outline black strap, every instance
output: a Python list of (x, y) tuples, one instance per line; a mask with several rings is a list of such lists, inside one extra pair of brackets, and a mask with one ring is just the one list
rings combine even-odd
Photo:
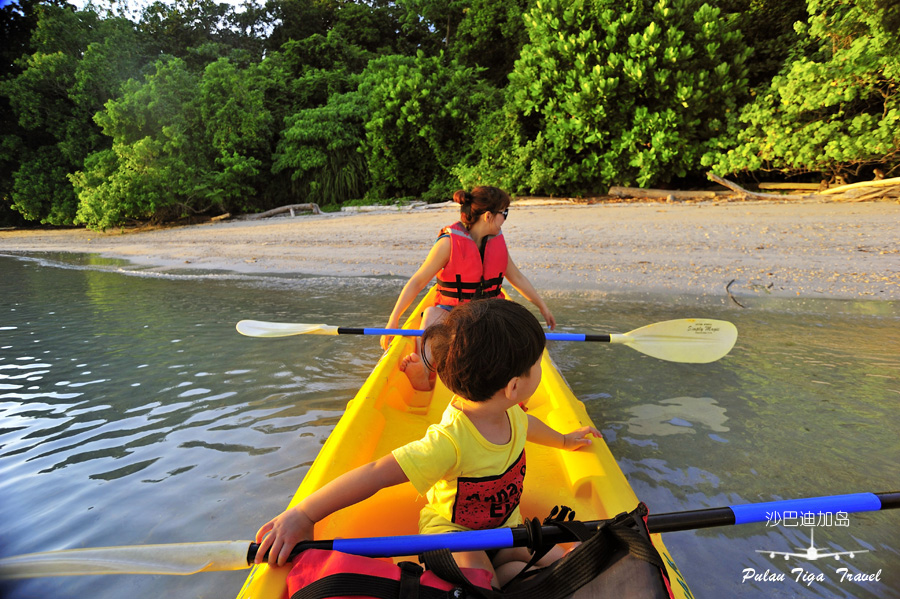
[(617, 529), (620, 540), (628, 545), (630, 553), (636, 557), (654, 565), (661, 570), (661, 574), (668, 580), (669, 576), (661, 555), (649, 539), (649, 535), (644, 518), (648, 513), (648, 509), (642, 501), (636, 509), (628, 515), (634, 521), (635, 527), (621, 527)]
[(501, 295), (503, 290), (498, 286), (490, 290), (480, 292), (476, 290), (472, 292), (466, 292), (460, 293), (456, 291), (449, 290), (448, 288), (439, 286), (439, 291), (442, 296), (463, 301), (469, 301), (477, 299), (488, 299), (497, 297)]
[(456, 275), (457, 280), (445, 280), (438, 277), (435, 279), (439, 286), (445, 288), (446, 292), (443, 288), (440, 292), (445, 295), (452, 294), (469, 294), (475, 292), (481, 287), (489, 288), (502, 285), (503, 279), (502, 273), (496, 277), (475, 282), (463, 282), (460, 275)]
[[(478, 588), (471, 584), (462, 573), (449, 551), (441, 550), (424, 554), (425, 565), (442, 579), (461, 586), (473, 594), (484, 599), (562, 599), (570, 596), (602, 573), (609, 565), (616, 553), (625, 548), (631, 554), (661, 569), (663, 575), (667, 575), (661, 556), (648, 538), (639, 531), (644, 529), (643, 516), (647, 513), (645, 504), (641, 504), (632, 513), (624, 513), (604, 523), (581, 544), (569, 553), (566, 557), (539, 571), (542, 575), (533, 580), (525, 580), (519, 588), (501, 593)], [(554, 524), (579, 536), (586, 534), (575, 523), (551, 521), (547, 524)]]
[(420, 591), (420, 578), (423, 572), (423, 568), (417, 564), (405, 561), (397, 564), (401, 571), (400, 584), (398, 599), (418, 599)]
[[(556, 545), (543, 542), (541, 524), (536, 517), (524, 523), (528, 532), (529, 542), (528, 547), (532, 552), (531, 558), (519, 572), (503, 586), (501, 590), (505, 591), (519, 581), (537, 572), (535, 571), (528, 572)], [(574, 520), (576, 512), (567, 506), (554, 506), (549, 516), (545, 518), (543, 525), (553, 525), (569, 533), (572, 538), (580, 542), (586, 542), (594, 533), (584, 523)]]
[(473, 594), (484, 599), (499, 599), (503, 596), (499, 592), (482, 588), (475, 585), (463, 574), (449, 550), (445, 549), (439, 549), (424, 553), (421, 557), (427, 568), (440, 578), (452, 584), (458, 585)]

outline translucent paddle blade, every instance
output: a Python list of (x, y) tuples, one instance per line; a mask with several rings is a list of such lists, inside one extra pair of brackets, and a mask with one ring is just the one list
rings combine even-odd
[(680, 319), (651, 324), (628, 333), (610, 336), (610, 342), (626, 344), (638, 351), (656, 358), (669, 361), (685, 363), (707, 363), (715, 361), (727, 355), (733, 347), (737, 338), (737, 329), (731, 322), (708, 319)]
[(88, 575), (134, 574), (188, 575), (206, 571), (219, 571), (245, 569), (249, 567), (246, 558), (251, 541), (222, 541), (213, 542), (112, 547), (55, 551), (29, 554), (0, 559), (0, 579), (15, 579), (39, 577)]
[(236, 324), (237, 331), (245, 336), (266, 338), (281, 337), (304, 334), (334, 335), (338, 334), (336, 326), (320, 324), (285, 323), (260, 321), (252, 320), (242, 320)]

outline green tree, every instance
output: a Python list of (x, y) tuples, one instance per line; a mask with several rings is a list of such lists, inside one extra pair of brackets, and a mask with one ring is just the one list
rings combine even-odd
[(808, 17), (805, 0), (733, 0), (716, 4), (722, 8), (724, 3), (730, 12), (737, 15), (736, 26), (741, 32), (747, 45), (753, 49), (752, 59), (748, 61), (748, 81), (751, 89), (764, 85), (768, 85), (773, 77), (778, 74), (785, 62), (796, 48), (797, 37), (794, 29), (795, 23), (807, 21)]
[[(277, 131), (271, 150), (271, 162), (264, 167), (273, 174), (260, 191), (266, 205), (280, 205), (305, 199), (311, 191), (310, 184), (313, 180), (304, 160), (291, 154), (304, 151), (303, 143), (314, 143), (303, 130), (306, 117), (297, 115), (303, 111), (320, 109), (332, 100), (356, 89), (357, 83), (355, 76), (365, 68), (371, 54), (344, 39), (337, 31), (333, 30), (326, 35), (313, 35), (301, 40), (292, 40), (284, 44), (280, 50), (269, 55), (259, 66), (266, 84), (266, 105), (272, 116)], [(323, 118), (330, 122), (345, 112), (325, 110)], [(321, 189), (333, 188), (333, 183), (322, 180), (319, 185)], [(310, 201), (328, 203), (332, 200), (319, 198)], [(339, 193), (333, 200), (342, 201), (345, 197)], [(304, 172), (294, 172), (298, 168)]]
[(484, 69), (482, 77), (498, 87), (504, 87), (508, 84), (507, 78), (520, 54), (522, 48), (528, 41), (528, 34), (523, 16), (533, 6), (533, 0), (472, 0), (466, 9), (448, 49), (448, 54), (464, 65)]
[[(18, 167), (24, 153), (28, 151), (26, 143), (27, 133), (20, 125), (7, 95), (0, 93), (0, 226), (22, 225), (25, 221), (23, 216), (12, 208), (12, 194), (15, 180), (13, 174)], [(4, 42), (0, 47), (0, 82), (18, 76), (22, 70), (21, 65), (17, 63), (18, 59), (29, 51), (32, 34), (38, 22), (37, 0), (21, 0), (17, 3), (5, 3), (0, 9), (0, 37)]]
[(409, 0), (401, 0), (400, 5), (405, 35), (410, 35), (414, 27), (427, 29), (427, 33), (420, 35), (417, 47), (430, 55), (442, 49), (448, 59), (456, 59), (461, 65), (483, 69), (480, 76), (499, 87), (504, 86), (522, 47), (529, 39), (522, 16), (533, 6), (534, 0)]
[(392, 1), (378, 0), (369, 2), (343, 2), (335, 13), (334, 22), (328, 33), (334, 33), (347, 43), (351, 43), (360, 50), (373, 56), (400, 53), (414, 53), (419, 44), (420, 32), (413, 30), (402, 32), (401, 11)]
[(26, 220), (39, 221), (44, 224), (72, 224), (74, 217), (76, 202), (74, 191), (66, 178), (71, 166), (55, 145), (50, 144), (31, 149), (25, 149), (19, 167), (13, 174), (12, 207), (22, 215)]
[(326, 35), (334, 23), (335, 14), (339, 7), (339, 0), (268, 0), (266, 8), (273, 23), (273, 28), (267, 40), (267, 47), (269, 51), (277, 50), (290, 40), (299, 41), (314, 35)]
[[(192, 68), (201, 68), (207, 63), (226, 55), (234, 45), (234, 39), (240, 37), (240, 32), (229, 27), (233, 24), (233, 9), (229, 4), (216, 2), (212, 0), (177, 0), (170, 4), (157, 0), (143, 9), (139, 24), (155, 56), (164, 55), (176, 56), (186, 59)], [(205, 48), (205, 52), (199, 54), (195, 51), (200, 48)]]
[(849, 3), (832, 0), (809, 0), (810, 24), (797, 24), (798, 48), (805, 53), (788, 62), (779, 75), (742, 110), (739, 123), (721, 143), (723, 150), (708, 154), (704, 161), (721, 174), (749, 171), (773, 170), (789, 175), (816, 173), (870, 174), (876, 166), (889, 173), (900, 169), (900, 45), (893, 24), (897, 22), (899, 10), (893, 4), (872, 0), (855, 0)]
[(7, 139), (0, 148), (0, 160), (14, 163), (12, 189), (9, 196), (12, 207), (29, 219), (52, 224), (71, 224), (76, 212), (75, 195), (66, 178), (67, 174), (80, 167), (88, 154), (108, 144), (91, 118), (111, 96), (116, 94), (122, 81), (137, 72), (141, 63), (140, 48), (133, 22), (120, 18), (100, 19), (96, 13), (52, 5), (39, 5), (37, 9), (37, 23), (29, 42), (30, 52), (17, 60), (18, 73), (0, 83), (0, 93), (8, 99), (10, 110), (17, 120), (18, 140)]
[(293, 194), (307, 201), (322, 204), (338, 204), (364, 196), (368, 186), (368, 175), (366, 162), (360, 149), (365, 133), (364, 125), (368, 119), (367, 99), (358, 92), (352, 92), (332, 95), (324, 106), (301, 110), (287, 119), (285, 130), (276, 154), (273, 169), (276, 174), (284, 172), (290, 173)]
[(460, 170), (465, 181), (493, 180), (513, 190), (549, 193), (592, 193), (612, 184), (660, 184), (697, 168), (710, 140), (724, 131), (728, 114), (736, 111), (746, 91), (746, 61), (749, 51), (729, 20), (719, 10), (697, 0), (630, 0), (624, 4), (601, 0), (539, 0), (525, 18), (530, 42), (525, 46), (510, 78), (504, 114), (491, 116), (493, 130), (483, 130), (481, 158), (475, 167)]
[(416, 31), (426, 32), (421, 40), (419, 49), (429, 53), (448, 49), (460, 23), (463, 19), (470, 0), (400, 0), (398, 4), (401, 10), (401, 19), (405, 32)]
[(109, 101), (96, 118), (104, 133), (112, 139), (112, 148), (91, 155), (82, 169), (71, 176), (79, 197), (77, 222), (102, 230), (130, 219), (166, 220), (209, 211), (242, 210), (254, 204), (254, 186), (261, 174), (260, 168), (271, 141), (271, 114), (265, 109), (263, 90), (255, 67), (242, 71), (223, 58), (207, 66), (201, 74), (193, 74), (182, 59), (170, 57), (157, 62), (155, 72), (147, 76), (144, 82), (128, 81), (119, 99)]
[(365, 125), (366, 137), (364, 148), (371, 179), (370, 197), (381, 198), (417, 195), (427, 200), (444, 198), (460, 185), (453, 171), (459, 163), (471, 160), (474, 150), (474, 133), (481, 115), (495, 110), (499, 104), (499, 95), (496, 89), (478, 78), (474, 69), (460, 66), (455, 60), (444, 66), (442, 55), (429, 57), (420, 51), (415, 57), (389, 56), (371, 61), (362, 77), (359, 90), (368, 100), (370, 116)]

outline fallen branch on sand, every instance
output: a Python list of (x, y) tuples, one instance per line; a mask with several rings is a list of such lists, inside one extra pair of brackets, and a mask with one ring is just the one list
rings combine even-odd
[(711, 180), (734, 191), (744, 199), (766, 199), (789, 200), (805, 200), (826, 199), (819, 194), (780, 194), (752, 192), (728, 180), (722, 178), (712, 173), (708, 173), (707, 177)]
[(315, 214), (321, 214), (322, 212), (316, 203), (303, 203), (301, 204), (297, 204), (287, 205), (272, 209), (261, 213), (246, 215), (242, 218), (245, 220), (256, 220), (269, 217), (288, 212), (293, 217), (296, 211), (303, 211), (312, 212)]
[(779, 194), (751, 192), (730, 181), (717, 176), (712, 173), (707, 173), (709, 179), (734, 191), (744, 199), (810, 200), (852, 201), (857, 202), (885, 198), (900, 197), (900, 178), (895, 178), (861, 182), (841, 186), (820, 191), (810, 194)]
[(608, 195), (613, 197), (628, 198), (668, 199), (670, 196), (674, 200), (684, 201), (689, 200), (702, 200), (715, 199), (731, 195), (731, 192), (723, 191), (695, 191), (652, 189), (637, 188), (631, 187), (613, 186), (608, 190)]
[(894, 177), (894, 178), (866, 181), (849, 184), (827, 189), (820, 192), (823, 195), (829, 195), (833, 194), (846, 193), (848, 190), (862, 188), (900, 187), (900, 177)]
[(643, 198), (643, 199), (675, 201), (696, 201), (739, 198), (746, 200), (813, 201), (845, 201), (858, 202), (882, 199), (900, 199), (900, 177), (854, 183), (827, 189), (820, 189), (820, 184), (786, 183), (760, 183), (760, 189), (788, 189), (802, 191), (809, 191), (813, 193), (767, 193), (750, 191), (733, 182), (708, 172), (707, 177), (712, 181), (721, 185), (729, 190), (682, 190), (652, 189), (617, 186), (610, 187), (607, 196), (629, 199)]

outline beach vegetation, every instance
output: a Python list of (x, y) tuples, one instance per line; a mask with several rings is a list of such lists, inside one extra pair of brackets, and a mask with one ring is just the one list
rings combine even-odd
[(498, 129), (483, 133), (477, 166), (458, 170), (470, 182), (494, 179), (504, 188), (525, 193), (562, 194), (595, 193), (614, 184), (657, 185), (686, 175), (697, 165), (710, 140), (724, 132), (728, 117), (736, 112), (747, 93), (747, 62), (750, 52), (731, 18), (701, 0), (674, 0), (615, 2), (604, 0), (538, 0), (524, 17), (528, 38), (510, 75), (502, 115), (494, 121)]
[(478, 184), (499, 185), (517, 194), (600, 195), (613, 185), (694, 186), (709, 172), (751, 181), (763, 177), (812, 181), (897, 175), (900, 170), (900, 41), (900, 7), (886, 0), (589, 0), (273, 0), (236, 6), (209, 0), (155, 2), (138, 11), (107, 0), (79, 8), (62, 0), (17, 0), (0, 8), (5, 41), (0, 55), (0, 224), (84, 225), (100, 229), (131, 223), (263, 211), (287, 204), (314, 202), (326, 209), (364, 202), (446, 201), (455, 189)]
[(811, 173), (824, 175), (826, 179), (872, 177), (876, 168), (900, 172), (900, 39), (897, 34), (900, 23), (900, 4), (878, 0), (857, 0), (853, 2), (818, 0), (809, 4), (809, 21), (795, 23), (797, 43), (792, 54), (772, 80), (757, 88), (723, 138), (719, 140), (720, 148), (704, 157), (702, 163), (720, 174), (775, 171), (789, 175)]

